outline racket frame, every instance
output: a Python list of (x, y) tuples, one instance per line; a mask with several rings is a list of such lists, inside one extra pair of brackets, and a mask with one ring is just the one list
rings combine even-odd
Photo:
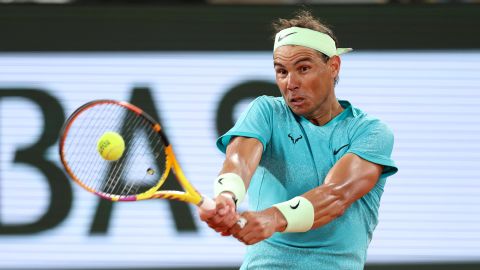
[[(88, 191), (97, 195), (104, 199), (112, 201), (135, 201), (155, 198), (177, 200), (192, 203), (198, 206), (202, 206), (203, 202), (208, 198), (202, 196), (191, 184), (185, 176), (177, 160), (170, 144), (160, 125), (152, 117), (136, 106), (126, 102), (106, 99), (104, 100), (95, 100), (87, 103), (75, 110), (67, 120), (62, 128), (60, 135), (59, 149), (60, 159), (67, 173), (75, 182)], [(82, 180), (75, 175), (65, 159), (64, 154), (64, 149), (65, 139), (71, 127), (75, 120), (81, 113), (90, 108), (102, 104), (113, 104), (122, 106), (138, 115), (138, 117), (142, 117), (150, 123), (152, 129), (160, 135), (164, 143), (166, 159), (165, 170), (155, 186), (140, 194), (123, 196), (99, 192), (85, 185)], [(184, 191), (168, 190), (159, 190), (172, 170)]]

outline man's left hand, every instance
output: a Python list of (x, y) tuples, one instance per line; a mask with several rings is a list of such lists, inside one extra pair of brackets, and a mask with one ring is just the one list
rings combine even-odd
[(246, 220), (246, 226), (242, 229), (237, 225), (230, 229), (230, 233), (240, 241), (248, 245), (252, 245), (270, 237), (276, 232), (280, 232), (285, 230), (287, 223), (285, 219), (279, 210), (274, 207), (272, 207), (265, 210), (257, 212), (251, 211), (246, 211), (240, 215)]

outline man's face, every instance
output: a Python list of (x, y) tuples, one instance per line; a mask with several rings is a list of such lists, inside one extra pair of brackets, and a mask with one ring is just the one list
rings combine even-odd
[(336, 100), (334, 93), (334, 80), (338, 73), (340, 65), (340, 58), (336, 56), (332, 57), (325, 63), (317, 51), (301, 46), (281, 46), (274, 51), (274, 66), (277, 84), (287, 104), (295, 114), (304, 116), (308, 119), (314, 118), (322, 114), (332, 102)]

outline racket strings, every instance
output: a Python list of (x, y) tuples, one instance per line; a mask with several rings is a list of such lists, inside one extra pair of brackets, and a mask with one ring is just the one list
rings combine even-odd
[[(166, 169), (167, 160), (162, 137), (152, 129), (152, 123), (143, 117), (121, 105), (110, 103), (101, 103), (90, 107), (79, 113), (71, 124), (70, 129), (65, 136), (63, 151), (63, 156), (75, 179), (90, 189), (107, 196), (129, 196), (145, 192), (158, 184)], [(105, 161), (97, 151), (97, 141), (106, 131), (113, 131), (118, 133), (123, 137), (125, 144), (125, 150), (122, 157), (116, 161)]]
[[(144, 181), (145, 175), (142, 178), (135, 181), (132, 181), (121, 184), (124, 180), (120, 174), (126, 171), (131, 171), (133, 166), (140, 161), (136, 160), (140, 157), (144, 157), (148, 148), (144, 142), (137, 142), (139, 141), (134, 139), (140, 137), (135, 135), (136, 130), (146, 122), (145, 120), (137, 117), (133, 123), (131, 124), (132, 128), (130, 132), (126, 132), (127, 136), (126, 141), (131, 143), (126, 147), (131, 150), (134, 153), (138, 153), (135, 155), (129, 155), (129, 154), (130, 150), (126, 153), (126, 157), (119, 163), (115, 164), (113, 171), (110, 175), (109, 180), (105, 184), (104, 188), (106, 193), (123, 194), (127, 195), (132, 194), (141, 193), (140, 189), (143, 183), (148, 184), (144, 186), (150, 186), (148, 181)], [(143, 149), (142, 153), (139, 152)], [(148, 172), (145, 170), (145, 174)]]
[[(125, 158), (115, 164), (113, 168), (109, 174), (108, 179), (103, 187), (103, 191), (109, 194), (127, 195), (131, 195), (145, 192), (157, 183), (158, 178), (148, 177), (147, 173), (149, 168), (143, 167), (139, 170), (137, 164), (146, 164), (145, 160), (148, 159), (148, 154), (152, 153), (151, 146), (151, 141), (155, 141), (163, 147), (163, 143), (159, 135), (151, 128), (150, 123), (143, 118), (138, 117), (134, 117), (132, 122), (125, 121), (124, 126), (131, 127), (123, 131), (127, 149), (125, 154)], [(165, 166), (159, 162), (155, 162), (155, 167)], [(134, 177), (131, 177), (130, 172), (135, 172)], [(149, 159), (154, 160), (153, 155)], [(147, 132), (147, 138), (144, 138)]]
[[(68, 136), (70, 136), (68, 142), (65, 147), (65, 153), (70, 155), (71, 164), (73, 164), (72, 169), (75, 172), (79, 172), (83, 170), (87, 172), (94, 172), (93, 167), (95, 163), (82, 159), (81, 156), (86, 154), (89, 152), (87, 147), (81, 147), (91, 143), (93, 135), (85, 134), (84, 130), (85, 131), (95, 129), (95, 127), (99, 125), (99, 121), (104, 120), (100, 117), (94, 117), (93, 120), (86, 122), (88, 124), (85, 124), (82, 122), (74, 121), (75, 125), (72, 126)], [(103, 105), (95, 108), (96, 114), (101, 115), (107, 115), (106, 112), (110, 110), (112, 105), (108, 104)], [(93, 111), (89, 110), (84, 113), (87, 114), (91, 114)], [(82, 115), (82, 118), (89, 118), (89, 115)], [(83, 179), (90, 179), (92, 178), (86, 177)], [(83, 119), (79, 120), (83, 121)]]
[[(95, 140), (95, 135), (89, 133), (88, 131), (94, 130), (101, 125), (100, 121), (105, 122), (103, 117), (98, 117), (107, 115), (112, 109), (112, 104), (106, 104), (102, 106), (96, 106), (84, 112), (79, 119), (75, 121), (69, 133), (69, 142), (65, 147), (65, 153), (69, 154), (72, 166), (72, 170), (77, 174), (82, 176), (82, 179), (95, 179), (88, 175), (83, 176), (84, 172), (96, 174), (101, 174), (101, 170), (95, 167), (96, 163), (92, 162), (88, 159), (83, 159), (82, 156), (91, 154), (89, 150), (92, 146), (88, 147), (83, 147), (81, 146), (91, 145), (93, 140)], [(86, 183), (90, 187), (90, 183)], [(85, 123), (86, 120), (91, 120)], [(94, 118), (90, 115), (96, 116)]]
[[(131, 143), (133, 139), (134, 134), (134, 130), (139, 128), (141, 124), (142, 118), (134, 116), (133, 114), (129, 114), (125, 121), (125, 125), (127, 125), (127, 129), (122, 132), (124, 136), (125, 143), (126, 149), (124, 154), (126, 158), (121, 159), (111, 167), (109, 168), (110, 170), (109, 175), (106, 181), (102, 183), (98, 183), (103, 186), (100, 190), (107, 193), (112, 193), (117, 185), (117, 184), (121, 182), (122, 177), (121, 177), (124, 172), (124, 168), (128, 161), (130, 156), (129, 153), (132, 146)], [(137, 150), (135, 149), (132, 151), (134, 152)], [(111, 165), (107, 163), (106, 166)]]
[[(95, 190), (99, 190), (99, 186), (101, 182), (96, 180), (98, 176), (105, 176), (106, 173), (112, 165), (108, 162), (104, 162), (100, 163), (96, 162), (89, 162), (89, 166), (86, 170), (86, 175), (84, 179), (92, 179), (88, 183), (88, 185), (93, 187)], [(98, 114), (104, 115), (108, 115), (112, 113), (115, 109), (115, 105), (111, 104), (107, 104), (104, 106), (100, 106), (97, 108), (99, 110)], [(106, 124), (103, 122), (98, 122), (98, 119), (102, 119), (102, 121), (105, 121), (105, 119), (99, 117), (95, 123), (92, 129), (96, 129), (100, 126), (104, 126)], [(88, 144), (92, 144), (92, 141), (98, 140), (98, 134), (89, 139)], [(113, 130), (117, 127), (110, 125), (106, 129)], [(120, 120), (122, 117), (120, 114), (118, 117)], [(91, 154), (90, 151), (86, 153)], [(125, 116), (129, 118), (129, 115)], [(94, 146), (97, 146), (96, 142)], [(116, 118), (116, 116), (113, 117)]]
[[(96, 183), (96, 176), (104, 175), (106, 170), (111, 165), (107, 163), (101, 163), (101, 164), (94, 162), (88, 162), (89, 165), (84, 168), (86, 172), (84, 179), (86, 179), (86, 184), (96, 190), (98, 190), (99, 183), (100, 182)], [(96, 106), (94, 111), (92, 110), (87, 112), (97, 115), (101, 115), (103, 117), (97, 117), (92, 120), (93, 125), (89, 124), (90, 130), (98, 128), (98, 126), (104, 126), (106, 122), (98, 122), (101, 121), (105, 121), (104, 117), (111, 114), (114, 109), (114, 105), (110, 104), (106, 104), (103, 106)], [(97, 139), (96, 136), (90, 135), (86, 135), (85, 138), (87, 138), (87, 143), (90, 144)], [(108, 128), (113, 129), (113, 126), (109, 126)], [(84, 129), (89, 130), (89, 128), (87, 127)], [(85, 117), (89, 117), (87, 114)], [(79, 142), (81, 146), (83, 142), (81, 143)], [(90, 147), (85, 149), (91, 149)], [(90, 153), (88, 151), (84, 153)], [(93, 180), (87, 180), (91, 178)]]
[[(149, 173), (149, 170), (153, 170), (151, 168), (147, 168), (147, 170), (146, 170), (143, 178), (139, 180), (138, 184), (125, 185), (123, 190), (120, 192), (126, 194), (137, 193), (139, 192), (140, 184), (148, 188), (150, 187), (148, 179), (148, 177), (153, 175)], [(155, 155), (155, 160), (158, 156), (158, 150), (161, 150), (160, 154), (161, 153), (165, 153), (164, 149), (164, 144), (159, 142), (161, 142), (161, 140), (157, 140), (156, 141), (155, 136), (159, 136), (157, 132), (156, 132), (152, 129), (151, 129), (146, 132), (150, 133), (147, 136), (148, 140), (146, 141), (149, 142), (149, 146), (152, 147), (152, 154)], [(148, 147), (143, 147), (143, 151), (142, 156), (148, 155), (147, 151)], [(135, 164), (137, 161), (138, 155), (133, 161), (128, 164)], [(155, 142), (154, 143), (153, 147), (151, 142)], [(157, 150), (157, 149), (160, 145), (160, 149)], [(161, 164), (157, 164), (158, 167)]]
[[(126, 184), (120, 193), (125, 194), (135, 194), (142, 193), (152, 188), (152, 179), (155, 179), (155, 184), (157, 184), (159, 179), (166, 173), (166, 160), (164, 144), (157, 132), (150, 129), (147, 138), (149, 140), (142, 140), (142, 142), (137, 142), (138, 155), (131, 156), (131, 161), (126, 163), (130, 165), (126, 169), (126, 171), (134, 171), (134, 165), (144, 163), (145, 157), (156, 161), (155, 163), (151, 163), (151, 166), (146, 167), (142, 167), (141, 171), (139, 171), (137, 175), (139, 176), (143, 174), (143, 177), (135, 178), (135, 181), (132, 181), (130, 185)], [(158, 174), (148, 173), (152, 170)], [(156, 153), (160, 153), (160, 155), (156, 155)]]

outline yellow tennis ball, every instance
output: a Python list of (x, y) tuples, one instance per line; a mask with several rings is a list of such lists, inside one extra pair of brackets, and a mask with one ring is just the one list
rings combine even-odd
[(121, 158), (125, 149), (125, 143), (121, 135), (115, 132), (108, 131), (104, 133), (99, 139), (97, 143), (97, 149), (102, 158), (109, 161), (115, 161)]

